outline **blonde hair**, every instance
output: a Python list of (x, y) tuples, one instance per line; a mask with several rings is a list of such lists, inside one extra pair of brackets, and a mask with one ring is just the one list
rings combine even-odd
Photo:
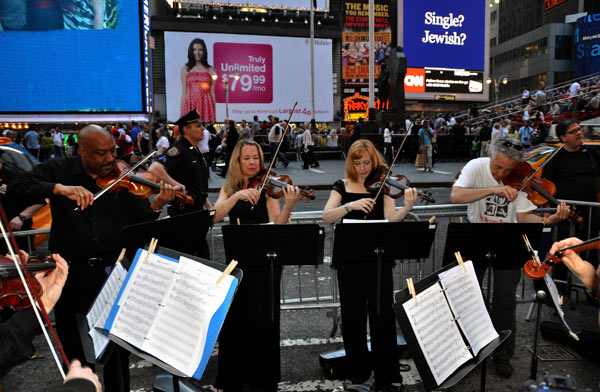
[(353, 161), (360, 158), (364, 153), (368, 153), (370, 155), (372, 166), (372, 171), (376, 171), (379, 167), (384, 166), (383, 160), (380, 154), (371, 141), (364, 139), (359, 139), (352, 144), (347, 154), (345, 169), (346, 178), (356, 182), (359, 179), (355, 169)]
[(226, 180), (223, 186), (226, 193), (229, 197), (239, 190), (241, 190), (244, 185), (244, 180), (240, 162), (241, 154), (243, 147), (250, 146), (255, 146), (258, 152), (260, 164), (259, 168), (264, 169), (264, 158), (262, 150), (259, 144), (252, 140), (244, 139), (238, 142), (235, 147), (230, 158), (229, 167)]

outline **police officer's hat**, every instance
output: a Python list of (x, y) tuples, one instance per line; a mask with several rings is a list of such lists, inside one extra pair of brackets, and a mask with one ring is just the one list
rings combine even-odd
[(184, 115), (175, 122), (175, 124), (182, 128), (187, 125), (193, 123), (203, 123), (203, 121), (200, 115), (197, 110), (198, 109), (193, 109), (186, 114)]

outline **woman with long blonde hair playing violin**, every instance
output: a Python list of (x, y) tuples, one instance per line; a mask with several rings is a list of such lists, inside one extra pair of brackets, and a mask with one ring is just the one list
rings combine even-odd
[[(357, 385), (368, 379), (373, 369), (375, 375), (375, 390), (380, 391), (386, 390), (397, 391), (402, 390), (402, 378), (399, 372), (399, 354), (396, 341), (396, 325), (392, 307), (393, 291), (392, 271), (394, 264), (393, 260), (384, 260), (380, 282), (381, 298), (381, 313), (377, 317), (377, 269), (375, 263), (357, 263), (336, 265), (337, 271), (343, 328), (342, 332), (348, 368), (352, 382)], [(377, 172), (384, 167), (383, 160), (373, 144), (368, 140), (361, 139), (353, 143), (348, 152), (345, 169), (346, 174), (345, 178), (334, 183), (329, 199), (324, 209), (323, 217), (325, 223), (332, 223), (342, 218), (361, 219), (365, 217), (370, 220), (385, 219), (392, 221), (402, 221), (417, 201), (417, 189), (411, 188), (405, 192), (403, 208), (396, 210), (394, 199), (382, 192), (375, 201), (376, 192), (369, 192), (364, 185), (371, 174)], [(373, 355), (370, 359), (367, 344), (367, 317), (369, 321)], [(356, 246), (360, 246), (359, 238)]]
[[(261, 268), (244, 267), (244, 276), (221, 331), (219, 339), (219, 351), (217, 375), (215, 387), (225, 391), (241, 391), (245, 388), (251, 390), (276, 391), (280, 379), (279, 356), (279, 310), (281, 267), (277, 265), (274, 269), (275, 289), (271, 305), (269, 292), (270, 280), (268, 270)], [(277, 224), (286, 224), (300, 194), (299, 188), (289, 185), (283, 189), (284, 205), (281, 210), (279, 200), (271, 197), (265, 193), (248, 186), (252, 178), (263, 172), (264, 160), (261, 146), (253, 141), (244, 139), (238, 142), (230, 158), (228, 176), (220, 191), (219, 197), (215, 204), (215, 222), (221, 221), (228, 214), (230, 224), (256, 224), (273, 222)], [(271, 322), (271, 306), (275, 311), (275, 321)], [(257, 352), (266, 360), (256, 361)]]

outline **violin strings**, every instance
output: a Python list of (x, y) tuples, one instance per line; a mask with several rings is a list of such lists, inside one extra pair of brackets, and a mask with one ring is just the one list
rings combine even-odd
[[(63, 368), (45, 327), (39, 310), (36, 305), (36, 302), (31, 292), (28, 284), (26, 284), (27, 281), (24, 275), (22, 267), (19, 262), (15, 253), (15, 250), (9, 240), (9, 237), (6, 231), (4, 221), (5, 223), (5, 215), (0, 203), (0, 214), (2, 215), (2, 219), (0, 219), (0, 231), (1, 231), (12, 259), (14, 263), (20, 278), (24, 285), (26, 292), (39, 324), (45, 337), (63, 380), (66, 378)], [(64, 364), (68, 367), (68, 361)]]
[(406, 132), (402, 141), (394, 157), (394, 158), (390, 164), (384, 179), (377, 193), (376, 194), (374, 199), (376, 200), (377, 198), (380, 194), (392, 170), (394, 164), (397, 159), (402, 148), (408, 136), (408, 132)]
[(540, 170), (542, 170), (547, 163), (552, 159), (564, 146), (564, 142), (559, 148), (552, 152), (548, 158), (530, 175), (522, 185), (519, 191), (521, 191), (527, 186)]

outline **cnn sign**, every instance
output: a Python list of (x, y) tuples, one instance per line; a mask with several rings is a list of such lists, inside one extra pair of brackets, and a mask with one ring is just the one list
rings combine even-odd
[(425, 92), (425, 70), (421, 68), (408, 68), (405, 75), (404, 82), (405, 92), (414, 92), (418, 93)]

